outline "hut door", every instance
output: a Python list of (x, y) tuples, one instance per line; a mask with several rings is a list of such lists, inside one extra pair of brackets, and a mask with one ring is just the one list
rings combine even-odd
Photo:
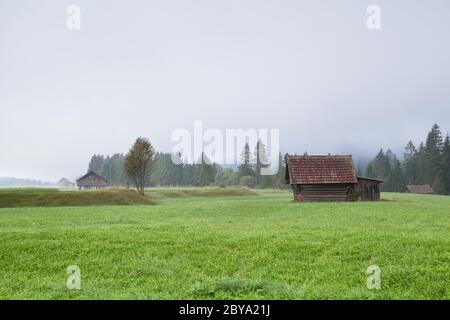
[(374, 186), (372, 184), (370, 187), (370, 200), (373, 201), (376, 199), (376, 190)]

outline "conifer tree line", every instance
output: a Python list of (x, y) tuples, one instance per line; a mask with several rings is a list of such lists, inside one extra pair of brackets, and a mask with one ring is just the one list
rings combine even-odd
[[(261, 175), (261, 169), (267, 166), (268, 160), (265, 145), (260, 140), (252, 151), (248, 143), (245, 144), (240, 157), (239, 166), (235, 169), (228, 167), (224, 167), (215, 163), (211, 163), (206, 154), (202, 153), (201, 160), (196, 163), (191, 163), (185, 162), (181, 164), (175, 164), (172, 160), (171, 153), (157, 152), (154, 157), (149, 169), (149, 174), (145, 182), (146, 187), (164, 186), (168, 187), (181, 186), (218, 186), (222, 187), (233, 186), (239, 186), (255, 188), (287, 188), (284, 180), (285, 168), (285, 161), (283, 156), (279, 153), (279, 169), (277, 175), (271, 176)], [(87, 171), (93, 171), (104, 177), (108, 182), (108, 186), (133, 186), (125, 172), (124, 167), (125, 155), (118, 153), (111, 156), (107, 156), (96, 154), (91, 157)]]
[(406, 190), (406, 185), (418, 184), (417, 185), (429, 184), (437, 194), (450, 194), (450, 142), (448, 133), (444, 136), (439, 126), (435, 123), (429, 132), (425, 141), (416, 146), (411, 140), (406, 145), (402, 161), (390, 150), (384, 151), (382, 148), (372, 161), (368, 165), (365, 172), (365, 176), (379, 178), (384, 180), (382, 187), (382, 191), (391, 191), (402, 192)]
[[(267, 166), (266, 146), (259, 140), (253, 151), (246, 142), (240, 157), (239, 166), (235, 169), (212, 163), (204, 153), (198, 163), (189, 163), (175, 164), (172, 160), (171, 153), (157, 152), (148, 170), (149, 174), (145, 183), (145, 187), (160, 186), (218, 186), (222, 187), (233, 186), (243, 186), (255, 188), (287, 188), (284, 178), (286, 167), (286, 155), (279, 154), (279, 169), (277, 174), (271, 176), (261, 175), (261, 169)], [(390, 150), (380, 150), (373, 160), (369, 162), (366, 168), (357, 168), (357, 174), (384, 180), (382, 191), (405, 192), (407, 184), (430, 184), (435, 192), (439, 194), (450, 194), (450, 139), (448, 134), (444, 136), (436, 123), (431, 129), (425, 141), (416, 146), (412, 141), (407, 142), (402, 160)], [(88, 169), (96, 172), (106, 178), (110, 186), (132, 186), (124, 170), (125, 155), (118, 153), (111, 156), (93, 155), (90, 161)]]

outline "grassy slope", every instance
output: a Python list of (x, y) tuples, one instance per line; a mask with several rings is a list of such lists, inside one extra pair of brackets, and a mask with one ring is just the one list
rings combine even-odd
[[(390, 200), (376, 203), (322, 203), (302, 204), (292, 203), (290, 193), (264, 193), (257, 196), (230, 197), (173, 197), (160, 191), (154, 191), (159, 197), (157, 206), (109, 206), (97, 207), (0, 209), (0, 298), (139, 298), (148, 299), (181, 298), (278, 298), (282, 299), (341, 298), (414, 298), (450, 299), (450, 197), (385, 194), (384, 198)], [(81, 266), (82, 291), (70, 291), (65, 288), (66, 269), (71, 263)], [(366, 268), (374, 263), (382, 268), (382, 289), (374, 292), (366, 288)]]
[(159, 199), (170, 198), (201, 197), (217, 197), (240, 196), (244, 196), (257, 195), (257, 192), (251, 189), (243, 188), (229, 188), (209, 187), (207, 188), (151, 188), (145, 190), (145, 194), (151, 198), (157, 200)]
[(135, 190), (119, 189), (112, 189), (93, 191), (61, 191), (54, 189), (30, 188), (32, 189), (0, 189), (0, 208), (23, 207), (50, 207), (73, 206), (87, 206), (112, 205), (152, 204), (151, 199), (140, 196)]

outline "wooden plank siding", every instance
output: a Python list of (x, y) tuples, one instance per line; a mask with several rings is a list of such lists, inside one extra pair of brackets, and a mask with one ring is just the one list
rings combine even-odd
[(319, 185), (293, 185), (294, 200), (302, 202), (314, 202), (331, 201), (335, 202), (344, 201), (350, 201), (352, 196), (352, 185), (348, 184), (342, 184), (344, 185), (337, 184), (333, 185), (329, 184)]
[(380, 185), (382, 182), (382, 180), (374, 179), (363, 177), (357, 177), (358, 181), (358, 183), (355, 187), (356, 193), (358, 196), (359, 200), (364, 201), (379, 201), (380, 199)]
[(107, 183), (106, 179), (96, 173), (92, 171), (88, 172), (88, 173), (77, 180), (77, 186), (79, 190), (86, 190), (93, 189), (93, 190), (106, 188), (107, 184)]

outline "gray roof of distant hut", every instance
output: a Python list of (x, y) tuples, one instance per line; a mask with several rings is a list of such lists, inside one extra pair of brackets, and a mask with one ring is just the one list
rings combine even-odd
[(64, 176), (63, 178), (59, 180), (57, 184), (61, 186), (64, 186), (73, 185), (75, 184), (66, 178)]
[(76, 181), (78, 182), (85, 179), (86, 178), (90, 176), (94, 176), (99, 179), (104, 181), (106, 184), (107, 180), (106, 179), (95, 172), (93, 171), (89, 171), (89, 172), (78, 179)]

